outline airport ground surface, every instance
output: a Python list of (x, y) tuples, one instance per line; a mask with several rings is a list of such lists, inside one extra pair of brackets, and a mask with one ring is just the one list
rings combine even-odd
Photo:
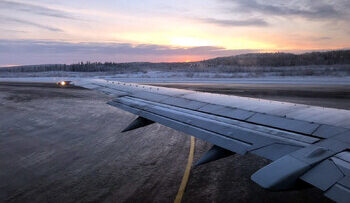
[[(176, 195), (186, 166), (190, 143), (190, 136), (157, 124), (125, 133), (119, 133), (136, 116), (105, 104), (110, 98), (95, 92), (79, 88), (58, 88), (51, 84), (17, 83), (0, 83), (0, 202), (103, 202), (172, 202)], [(318, 189), (312, 187), (300, 191), (272, 192), (264, 190), (250, 180), (250, 176), (258, 169), (269, 163), (268, 161), (252, 155), (241, 156), (236, 155), (201, 166), (192, 168), (188, 184), (182, 202), (329, 202)], [(210, 144), (196, 139), (194, 162), (209, 148)], [(301, 101), (306, 97), (301, 95), (287, 96), (277, 94), (282, 98)], [(333, 92), (337, 89), (331, 89), (328, 99), (324, 98), (324, 102), (334, 103)], [(241, 87), (237, 88), (231, 87), (230, 93), (238, 92), (255, 87)], [(201, 86), (211, 91), (224, 88)], [(344, 93), (343, 100), (349, 100), (348, 93)], [(338, 109), (347, 106), (339, 103)], [(342, 95), (340, 89), (337, 95)], [(257, 94), (255, 90), (251, 94)]]

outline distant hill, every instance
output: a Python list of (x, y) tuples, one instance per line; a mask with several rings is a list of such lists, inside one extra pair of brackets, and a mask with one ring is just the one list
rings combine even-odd
[[(289, 75), (299, 67), (310, 72), (309, 75), (314, 73), (309, 71), (312, 69), (326, 73), (330, 71), (350, 72), (350, 50), (340, 50), (338, 51), (316, 52), (302, 54), (280, 53), (255, 53), (233, 56), (216, 58), (202, 61), (186, 63), (185, 62), (177, 63), (154, 63), (144, 62), (124, 63), (104, 62), (106, 63), (96, 62), (82, 62), (68, 65), (64, 64), (29, 65), (24, 66), (8, 67), (0, 68), (0, 72), (51, 72), (55, 71), (72, 72), (112, 72), (116, 74), (123, 73), (133, 73), (138, 72), (145, 73), (149, 71), (176, 72), (224, 72), (228, 73), (237, 72), (285, 72), (286, 67), (291, 67)], [(330, 65), (338, 65), (335, 67), (330, 67)]]
[(200, 62), (210, 66), (224, 65), (235, 66), (270, 66), (274, 67), (289, 66), (295, 66), (318, 65), (323, 65), (346, 64), (350, 64), (350, 50), (340, 50), (338, 51), (314, 52), (301, 54), (281, 53), (256, 53), (246, 54), (234, 56), (224, 57), (220, 57)]

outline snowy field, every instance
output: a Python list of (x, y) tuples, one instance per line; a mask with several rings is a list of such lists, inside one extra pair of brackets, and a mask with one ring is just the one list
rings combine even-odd
[(137, 83), (198, 83), (221, 84), (306, 84), (329, 85), (350, 85), (350, 77), (328, 77), (322, 76), (290, 77), (267, 77), (245, 78), (188, 78), (184, 77), (178, 78), (161, 78), (157, 77), (151, 78), (133, 77), (101, 76), (89, 76), (81, 77), (75, 76), (71, 77), (64, 76), (60, 77), (6, 77), (0, 78), (0, 82), (11, 82), (9, 81), (18, 82), (57, 82), (62, 80), (73, 81), (84, 79), (104, 79), (112, 81), (128, 82)]

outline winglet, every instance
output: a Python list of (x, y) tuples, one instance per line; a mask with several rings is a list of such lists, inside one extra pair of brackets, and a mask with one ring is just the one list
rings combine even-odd
[(123, 130), (120, 132), (125, 132), (136, 129), (142, 127), (149, 125), (154, 123), (154, 121), (149, 120), (145, 118), (139, 116)]
[(213, 145), (211, 149), (203, 155), (200, 159), (195, 165), (196, 166), (197, 166), (213, 161), (229, 156), (234, 154), (234, 152), (228, 150), (215, 145)]

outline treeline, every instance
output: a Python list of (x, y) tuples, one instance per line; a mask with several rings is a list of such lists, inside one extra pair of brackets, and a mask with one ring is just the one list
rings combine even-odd
[(207, 60), (200, 62), (210, 66), (224, 65), (235, 66), (270, 66), (274, 67), (293, 66), (321, 65), (349, 64), (350, 64), (350, 50), (342, 50), (338, 51), (318, 52), (307, 53), (298, 55), (289, 53), (270, 53), (246, 54), (234, 56), (226, 57), (221, 57)]
[(35, 65), (31, 65), (11, 67), (5, 67), (0, 69), (0, 72), (44, 72), (57, 71), (80, 72), (105, 72), (124, 73), (129, 72), (127, 73), (140, 72), (146, 72), (150, 70), (169, 71), (179, 70), (184, 68), (190, 66), (190, 64), (184, 63), (154, 63), (142, 62), (124, 63), (104, 62), (106, 63), (96, 62), (79, 62), (81, 63), (69, 64), (71, 65), (63, 64), (55, 64)]
[(346, 67), (342, 66), (335, 69), (338, 71), (349, 71), (350, 57), (350, 50), (343, 50), (339, 51), (316, 52), (301, 54), (300, 55), (287, 53), (256, 53), (225, 57), (221, 57), (197, 62), (185, 63), (152, 63), (144, 62), (122, 63), (107, 62), (103, 63), (97, 62), (82, 62), (68, 65), (64, 64), (33, 65), (12, 67), (0, 68), (0, 72), (44, 72), (57, 71), (80, 72), (102, 72), (125, 73), (129, 73), (153, 71), (184, 72), (246, 72), (253, 68), (256, 72), (259, 71), (267, 72), (267, 67), (270, 71), (274, 71), (275, 67), (311, 66), (320, 65), (324, 66), (331, 65), (346, 65)]

